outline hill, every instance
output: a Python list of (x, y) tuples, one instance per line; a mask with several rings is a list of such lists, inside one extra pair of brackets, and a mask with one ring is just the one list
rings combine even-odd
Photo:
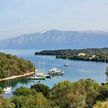
[(21, 35), (14, 38), (7, 39), (3, 40), (0, 40), (0, 48), (11, 49), (63, 49), (63, 48), (65, 49), (70, 48), (74, 49), (87, 48), (94, 48), (107, 47), (108, 45), (108, 32), (92, 31), (83, 31), (85, 32), (77, 31), (63, 31), (55, 30), (51, 30), (43, 33), (36, 33)]
[(13, 56), (9, 54), (0, 53), (0, 79), (9, 77), (17, 75), (23, 75), (25, 73), (29, 73), (34, 71), (34, 67), (32, 63), (29, 61), (25, 60), (21, 58), (17, 58), (16, 56)]

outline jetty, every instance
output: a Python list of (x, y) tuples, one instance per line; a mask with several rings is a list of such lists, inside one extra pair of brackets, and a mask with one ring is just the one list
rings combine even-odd
[(22, 75), (18, 75), (5, 78), (0, 79), (0, 82), (3, 81), (15, 79), (17, 78), (29, 76), (35, 74), (35, 72), (28, 72), (30, 73), (25, 73)]

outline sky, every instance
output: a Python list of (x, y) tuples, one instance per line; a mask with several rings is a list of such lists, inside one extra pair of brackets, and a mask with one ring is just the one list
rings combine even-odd
[(0, 39), (3, 39), (17, 36), (17, 35), (30, 33), (39, 32), (44, 32), (48, 30), (57, 29), (57, 30), (74, 31), (108, 31), (108, 0), (0, 0)]

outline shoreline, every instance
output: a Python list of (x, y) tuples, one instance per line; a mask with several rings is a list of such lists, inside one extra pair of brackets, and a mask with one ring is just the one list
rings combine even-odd
[(10, 80), (22, 77), (29, 76), (35, 74), (35, 72), (29, 72), (31, 73), (26, 73), (22, 75), (13, 76), (1, 79), (0, 78), (0, 82), (8, 80)]
[[(108, 61), (102, 60), (98, 60), (100, 61), (96, 60), (92, 59), (93, 60), (87, 59), (72, 59), (74, 58), (70, 59), (68, 57), (68, 60), (72, 61), (70, 60), (79, 61), (83, 61), (90, 62), (103, 63), (108, 63)], [(62, 57), (58, 57), (55, 55), (49, 55), (39, 54), (34, 56), (53, 56), (57, 58), (55, 59), (60, 59), (67, 60), (67, 59)]]

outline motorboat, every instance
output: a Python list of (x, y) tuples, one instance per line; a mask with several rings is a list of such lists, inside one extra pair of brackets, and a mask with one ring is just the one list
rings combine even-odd
[(51, 75), (63, 75), (64, 73), (64, 71), (60, 69), (53, 67), (55, 68), (49, 69), (48, 74)]

